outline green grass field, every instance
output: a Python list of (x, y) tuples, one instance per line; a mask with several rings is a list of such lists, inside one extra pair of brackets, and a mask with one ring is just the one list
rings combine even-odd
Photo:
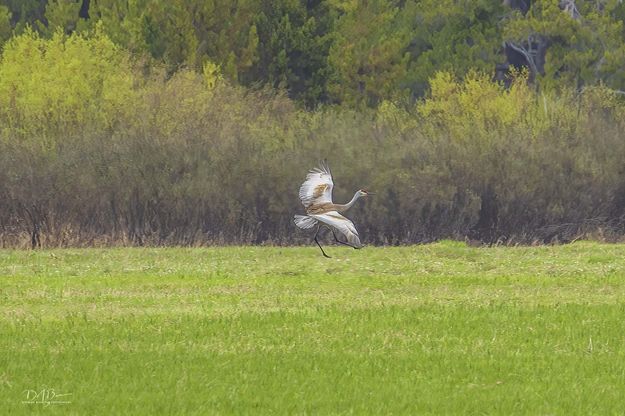
[[(0, 415), (36, 414), (135, 415), (179, 414), (620, 414), (625, 413), (625, 246), (579, 242), (568, 246), (511, 248), (471, 248), (459, 243), (447, 242), (421, 246), (354, 250), (329, 246), (330, 260), (322, 257), (317, 248), (262, 248), (90, 249), (80, 250), (0, 251)], [(71, 403), (40, 403), (42, 390), (50, 400)]]

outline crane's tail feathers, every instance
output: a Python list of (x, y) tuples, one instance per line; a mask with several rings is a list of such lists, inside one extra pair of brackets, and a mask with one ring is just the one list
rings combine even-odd
[(297, 226), (302, 229), (309, 229), (313, 227), (317, 224), (317, 220), (308, 216), (299, 215), (295, 215), (294, 217), (294, 221)]

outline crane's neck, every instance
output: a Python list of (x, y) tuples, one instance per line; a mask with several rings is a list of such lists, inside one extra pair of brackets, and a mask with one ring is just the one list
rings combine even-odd
[(353, 205), (360, 197), (360, 195), (358, 191), (354, 194), (354, 195), (352, 199), (346, 204), (341, 204), (337, 205), (337, 210), (338, 212), (342, 212), (346, 211), (353, 206)]

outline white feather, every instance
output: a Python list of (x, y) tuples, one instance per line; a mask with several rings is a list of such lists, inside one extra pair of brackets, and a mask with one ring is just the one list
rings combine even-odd
[[(310, 170), (306, 177), (305, 182), (300, 186), (299, 195), (303, 205), (307, 208), (312, 205), (316, 205), (324, 203), (332, 203), (332, 190), (334, 185), (329, 167), (325, 162), (321, 162), (320, 167)], [(321, 195), (317, 197), (314, 196), (315, 190), (320, 185), (326, 185), (325, 189)]]

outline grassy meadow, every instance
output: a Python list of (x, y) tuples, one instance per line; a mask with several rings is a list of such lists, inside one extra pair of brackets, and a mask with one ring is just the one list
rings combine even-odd
[[(91, 415), (224, 414), (618, 414), (625, 408), (625, 246), (580, 242), (564, 246), (473, 248), (454, 241), (428, 245), (356, 250), (329, 246), (330, 259), (323, 258), (316, 247), (140, 248), (0, 251), (0, 414)], [(44, 392), (50, 400), (70, 403), (23, 403), (32, 392)]]

